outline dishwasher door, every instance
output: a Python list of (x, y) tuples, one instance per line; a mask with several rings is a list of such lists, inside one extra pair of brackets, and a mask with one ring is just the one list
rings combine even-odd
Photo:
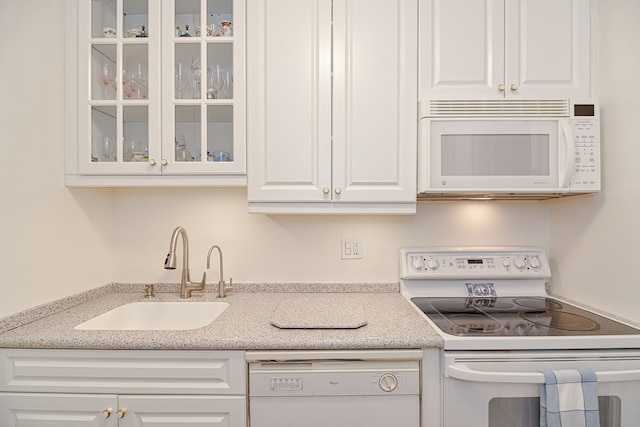
[(254, 361), (249, 363), (249, 418), (251, 427), (420, 427), (420, 360), (361, 360), (345, 359), (303, 360), (279, 360)]

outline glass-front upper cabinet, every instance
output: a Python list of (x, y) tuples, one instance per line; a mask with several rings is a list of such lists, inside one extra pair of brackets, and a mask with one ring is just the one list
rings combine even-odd
[(75, 103), (67, 101), (67, 130), (70, 147), (67, 151), (66, 183), (71, 186), (137, 186), (242, 185), (246, 183), (244, 89), (244, 0), (67, 0), (67, 18), (76, 23), (67, 36), (67, 58), (77, 61), (77, 67), (67, 67), (67, 92)]

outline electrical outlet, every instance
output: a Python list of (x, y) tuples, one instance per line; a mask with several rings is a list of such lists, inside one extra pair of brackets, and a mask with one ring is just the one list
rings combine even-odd
[(341, 259), (363, 259), (363, 245), (361, 239), (355, 239), (351, 238), (347, 239), (343, 238), (341, 241)]

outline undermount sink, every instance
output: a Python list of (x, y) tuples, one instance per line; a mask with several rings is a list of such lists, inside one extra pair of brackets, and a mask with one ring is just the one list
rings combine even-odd
[(225, 302), (136, 302), (120, 306), (78, 325), (73, 329), (88, 330), (187, 330), (199, 328), (208, 325), (224, 312), (229, 305)]

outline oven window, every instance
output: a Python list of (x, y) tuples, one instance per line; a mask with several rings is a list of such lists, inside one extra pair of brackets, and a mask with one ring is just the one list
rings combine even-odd
[(550, 160), (550, 146), (548, 134), (443, 134), (441, 138), (441, 168), (443, 176), (549, 176)]
[[(489, 421), (488, 425), (492, 427), (540, 427), (539, 398), (535, 397), (523, 397), (521, 398), (494, 398), (489, 401)], [(600, 423), (600, 427), (621, 427), (621, 401), (619, 397), (615, 396), (598, 396)]]

